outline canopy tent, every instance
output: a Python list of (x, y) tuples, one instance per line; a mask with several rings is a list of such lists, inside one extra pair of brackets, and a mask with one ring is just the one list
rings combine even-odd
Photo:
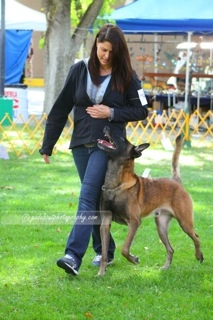
[(198, 33), (213, 33), (213, 18), (212, 14), (213, 10), (213, 0), (195, 0), (181, 0), (177, 1), (165, 0), (161, 1), (157, 0), (137, 0), (129, 4), (115, 10), (108, 18), (115, 20), (117, 25), (126, 33), (172, 33), (170, 32), (179, 33), (189, 32)]
[[(6, 30), (10, 29), (17, 30), (27, 30), (42, 31), (46, 31), (47, 25), (45, 14), (39, 12), (21, 4), (14, 0), (6, 0), (5, 3), (5, 28)], [(0, 3), (0, 13), (1, 11), (1, 1)], [(1, 22), (1, 16), (0, 18), (0, 24)]]
[[(109, 16), (105, 19), (115, 20), (117, 25), (122, 29), (124, 33), (129, 34), (153, 33), (156, 34), (177, 34), (188, 33), (188, 44), (191, 40), (191, 34), (206, 34), (208, 35), (213, 34), (213, 18), (212, 14), (213, 10), (213, 0), (195, 0), (183, 0), (175, 1), (165, 0), (161, 1), (157, 0), (136, 0), (133, 2), (117, 9)], [(186, 70), (185, 89), (185, 109), (187, 110), (188, 106), (189, 84), (189, 63), (190, 51), (188, 47), (187, 52)]]
[[(4, 22), (6, 31), (5, 34), (5, 71), (3, 66), (1, 66), (1, 73), (4, 74), (5, 84), (18, 84), (22, 75), (24, 67), (27, 57), (30, 46), (30, 43), (33, 31), (46, 31), (47, 25), (45, 14), (39, 12), (21, 4), (16, 1), (12, 0), (6, 0), (5, 3)], [(1, 7), (2, 3), (0, 1), (0, 12), (3, 12)], [(1, 19), (3, 15), (0, 15), (0, 24), (2, 23)], [(3, 33), (1, 36), (4, 37)]]

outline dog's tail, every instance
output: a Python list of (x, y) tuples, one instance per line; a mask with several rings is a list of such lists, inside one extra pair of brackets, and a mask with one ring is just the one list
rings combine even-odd
[(183, 144), (183, 137), (181, 133), (176, 139), (175, 149), (174, 150), (172, 160), (172, 179), (173, 179), (178, 182), (181, 183), (180, 171), (179, 166), (179, 159)]

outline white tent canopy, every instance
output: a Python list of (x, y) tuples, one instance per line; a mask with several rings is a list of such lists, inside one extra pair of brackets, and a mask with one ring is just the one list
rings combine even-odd
[[(14, 0), (6, 0), (5, 3), (5, 29), (22, 30), (23, 30), (46, 31), (47, 27), (47, 24), (45, 14), (39, 12), (21, 4)], [(1, 11), (1, 1), (0, 3), (0, 13)], [(1, 22), (1, 15), (0, 17), (0, 24)]]

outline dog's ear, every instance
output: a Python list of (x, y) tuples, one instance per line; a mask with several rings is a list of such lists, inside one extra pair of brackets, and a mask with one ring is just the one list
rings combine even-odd
[(140, 157), (142, 153), (142, 151), (149, 147), (151, 145), (148, 143), (144, 143), (142, 144), (141, 144), (137, 146), (136, 146), (132, 149), (134, 150), (133, 154), (133, 157), (136, 158)]

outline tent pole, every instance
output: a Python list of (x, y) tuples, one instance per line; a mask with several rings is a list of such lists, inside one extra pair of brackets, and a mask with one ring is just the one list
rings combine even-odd
[[(186, 66), (186, 70), (185, 87), (185, 99), (184, 108), (186, 112), (189, 112), (189, 105), (188, 101), (189, 93), (189, 81), (190, 65), (190, 50), (189, 45), (188, 45), (187, 50), (187, 55)], [(188, 32), (188, 44), (192, 41), (191, 40), (191, 36), (192, 32)]]
[[(186, 145), (191, 147), (190, 137), (190, 133), (189, 122), (190, 118), (189, 113), (190, 115), (189, 96), (189, 83), (190, 65), (190, 50), (189, 45), (188, 45), (187, 50), (186, 70), (185, 85), (185, 96), (184, 107), (184, 111), (186, 115), (185, 135), (185, 143)], [(191, 42), (191, 38), (192, 32), (188, 32), (188, 44), (190, 43)]]
[(157, 48), (158, 44), (158, 36), (156, 32), (154, 35), (154, 72), (157, 73), (158, 71), (158, 67), (157, 56), (158, 46)]
[(0, 95), (1, 97), (4, 96), (5, 72), (5, 0), (1, 0), (1, 25), (0, 44)]

